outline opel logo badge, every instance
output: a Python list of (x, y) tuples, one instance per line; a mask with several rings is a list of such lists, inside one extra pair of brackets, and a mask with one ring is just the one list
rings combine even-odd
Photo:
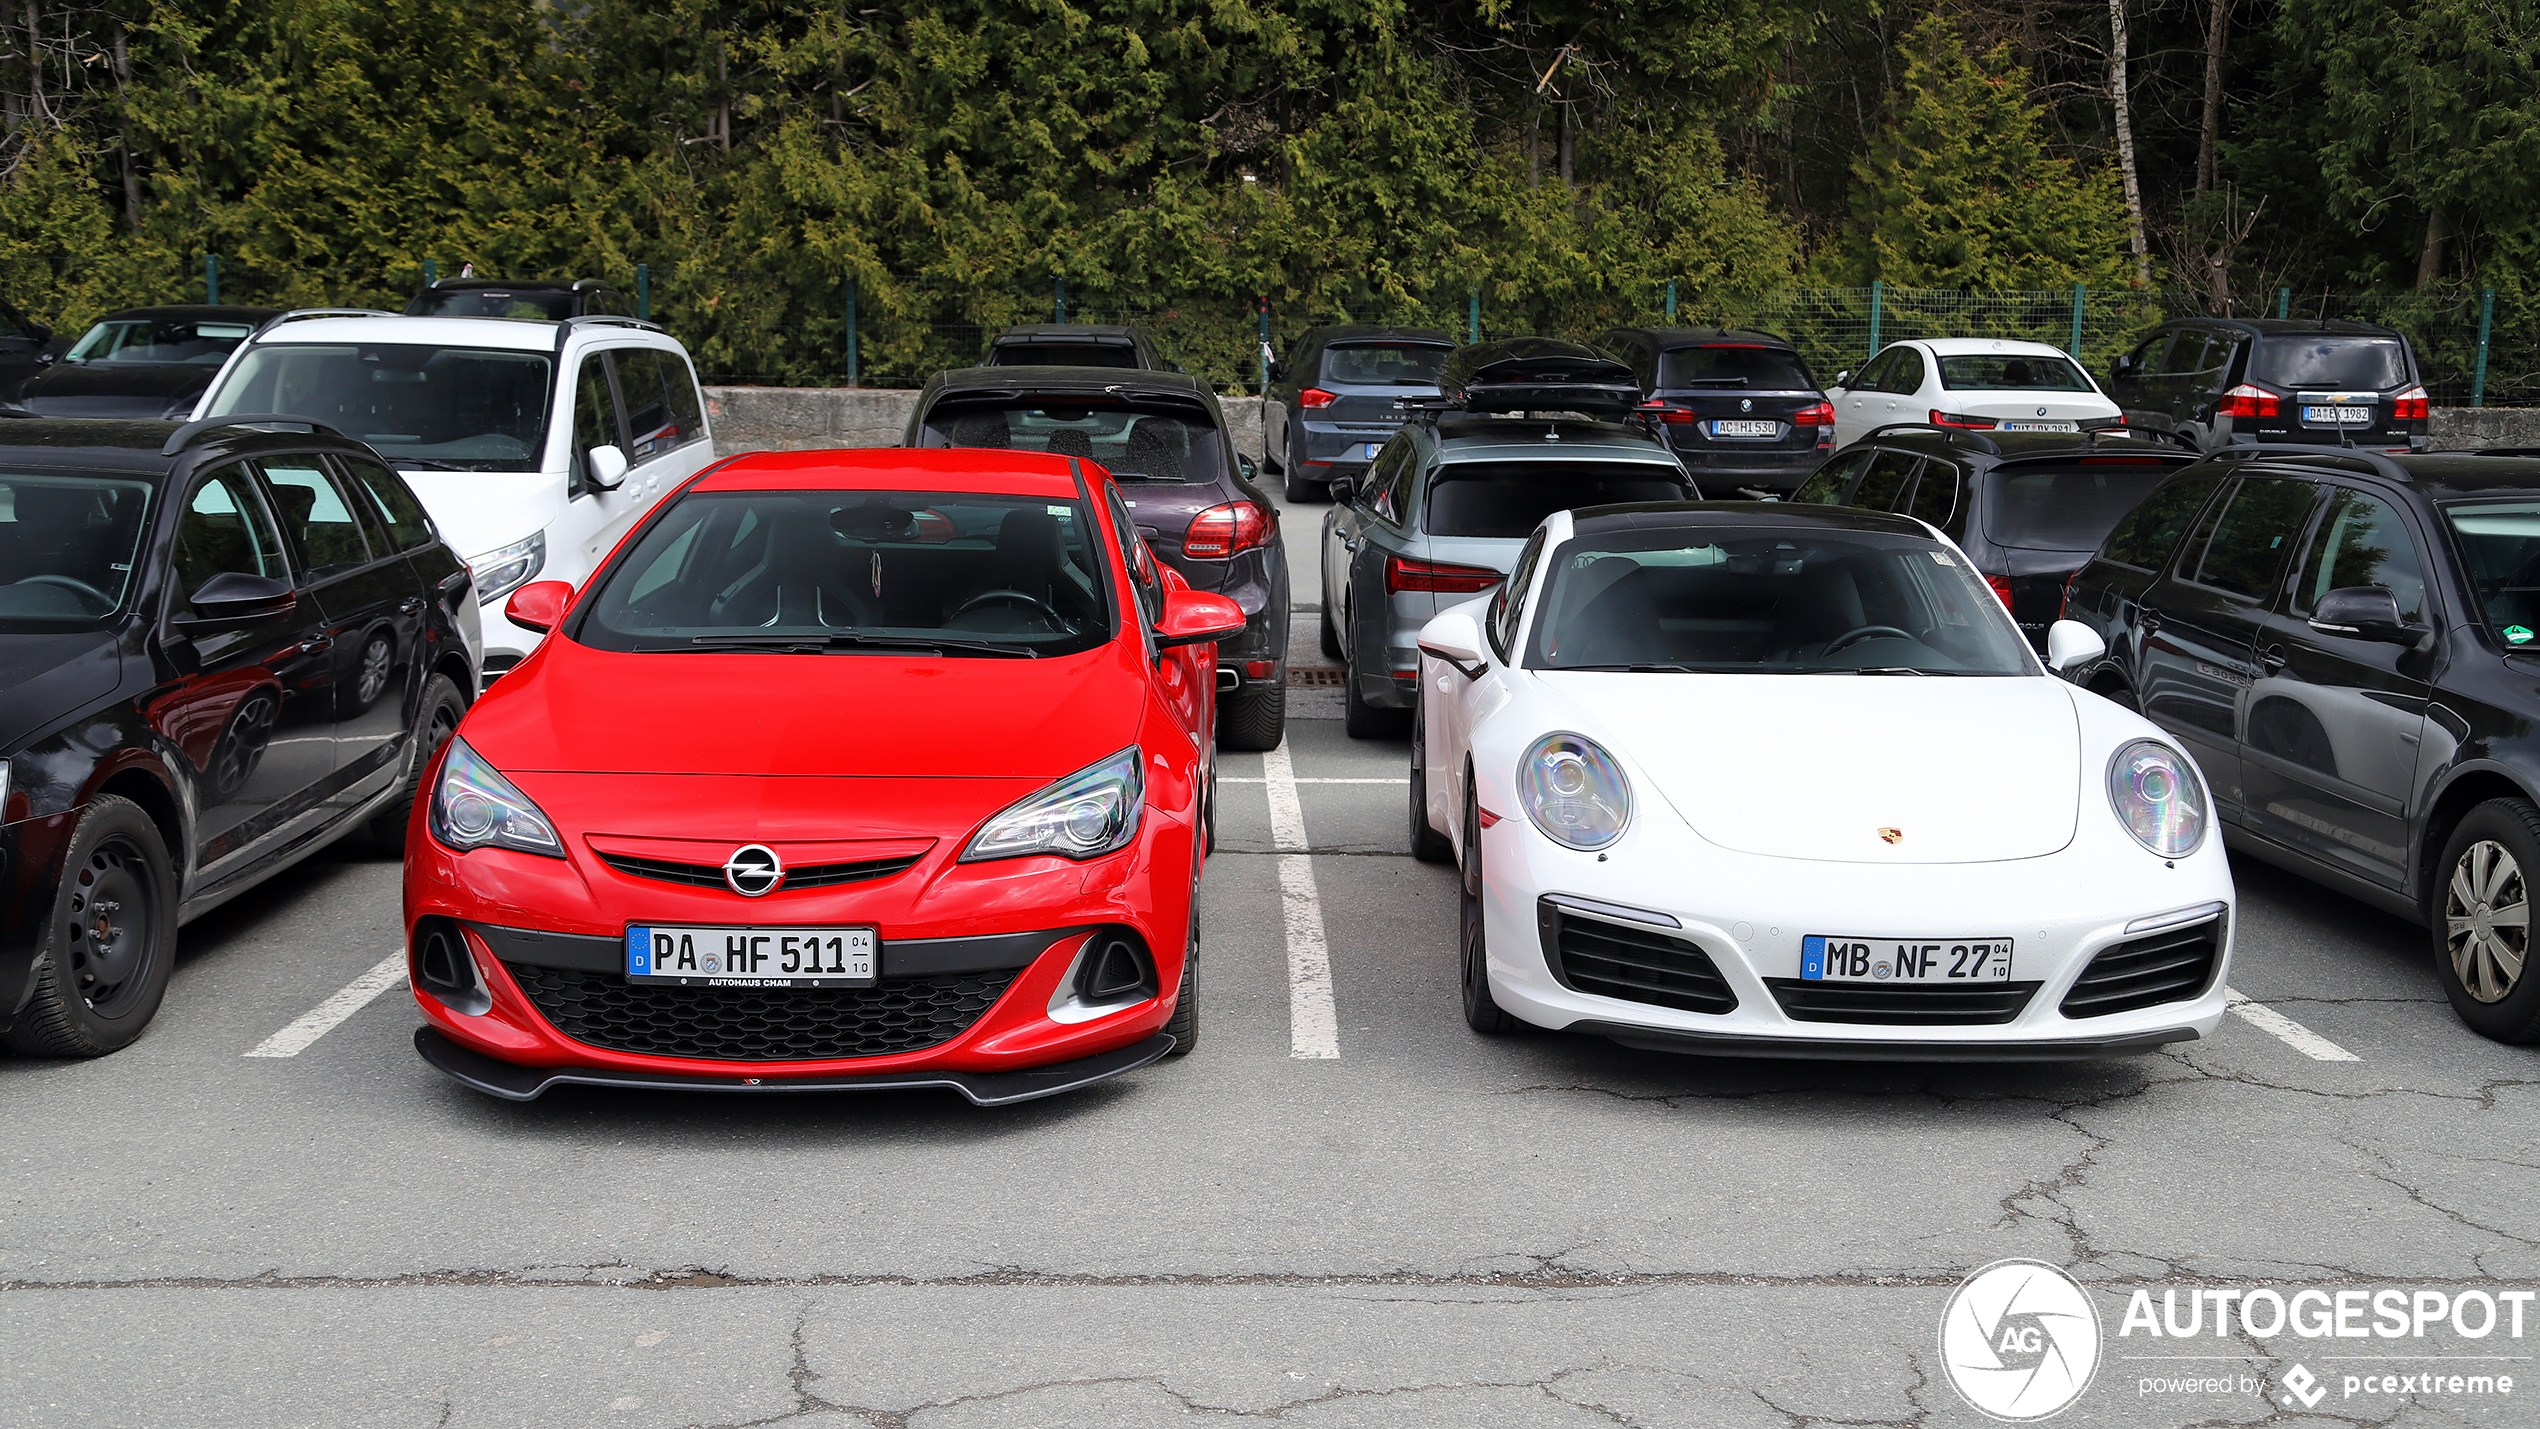
[(766, 846), (753, 844), (736, 849), (721, 868), (725, 881), (733, 891), (745, 897), (761, 897), (781, 887), (784, 877), (784, 868), (778, 855)]

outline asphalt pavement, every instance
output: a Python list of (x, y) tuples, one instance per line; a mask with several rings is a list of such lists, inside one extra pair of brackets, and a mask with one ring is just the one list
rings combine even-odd
[[(2104, 1326), (2097, 1378), (2058, 1424), (2538, 1423), (2540, 1306), (2521, 1337), (2163, 1339), (2118, 1329), (2131, 1293), (2218, 1286), (2493, 1293), (2540, 1282), (2540, 1052), (2486, 1043), (2458, 1024), (2430, 975), (2422, 931), (2244, 860), (2235, 986), (2253, 1001), (2211, 1040), (2128, 1061), (1941, 1067), (1690, 1059), (1559, 1034), (1476, 1037), (1455, 1011), (1454, 874), (1407, 857), (1403, 742), (1346, 739), (1331, 690), (1301, 684), (1283, 751), (1225, 760), (1220, 849), (1205, 877), (1199, 1050), (1070, 1097), (984, 1110), (946, 1094), (732, 1097), (563, 1088), (523, 1106), (471, 1094), (418, 1061), (398, 954), (396, 866), (326, 855), (190, 927), (167, 1009), (137, 1046), (95, 1063), (0, 1059), (0, 1424), (395, 1425), (1282, 1426), (1980, 1424), (1936, 1362), (1942, 1306), (1970, 1269), (2013, 1256), (2061, 1265), (2090, 1287)], [(2352, 1392), (2353, 1379), (2404, 1355), (2535, 1380), (2506, 1394)], [(1316, 508), (1287, 514), (1307, 607)], [(1299, 609), (1300, 681), (1313, 681), (1313, 610)], [(2296, 1361), (2324, 1386), (2306, 1405), (2283, 1386)]]

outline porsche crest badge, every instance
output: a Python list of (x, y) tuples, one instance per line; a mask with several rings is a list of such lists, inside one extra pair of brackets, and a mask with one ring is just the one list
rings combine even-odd
[(1899, 843), (1903, 836), (1903, 830), (1893, 827), (1881, 827), (1877, 831), (1879, 837), (1886, 843), (1892, 845)]

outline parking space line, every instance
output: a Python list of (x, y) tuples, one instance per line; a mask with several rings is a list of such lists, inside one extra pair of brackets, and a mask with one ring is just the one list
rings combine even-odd
[(2225, 987), (2228, 1010), (2315, 1060), (2333, 1062), (2361, 1061), (2359, 1057), (2276, 1010), (2254, 1001), (2236, 989)]
[(1273, 846), (1278, 853), (1286, 950), (1289, 964), (1292, 1058), (1338, 1060), (1336, 1008), (1323, 918), (1289, 751), (1285, 742), (1265, 754), (1263, 763)]
[[(1305, 777), (1291, 776), (1286, 782), (1297, 785), (1406, 785), (1409, 781), (1404, 777)], [(1271, 782), (1264, 778), (1233, 776), (1220, 776), (1220, 784), (1264, 784)]]
[(407, 956), (402, 950), (385, 959), (289, 1025), (266, 1039), (244, 1056), (260, 1058), (287, 1058), (296, 1056), (376, 998), (381, 993), (406, 980)]

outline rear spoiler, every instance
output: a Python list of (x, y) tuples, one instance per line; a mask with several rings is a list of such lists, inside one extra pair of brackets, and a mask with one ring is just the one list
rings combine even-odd
[(1637, 378), (1625, 363), (1588, 345), (1544, 338), (1514, 338), (1472, 345), (1453, 352), (1441, 369), (1439, 398), (1406, 400), (1406, 410), (1500, 413), (1524, 411), (1572, 411), (1611, 416), (1629, 415), (1644, 404)]

